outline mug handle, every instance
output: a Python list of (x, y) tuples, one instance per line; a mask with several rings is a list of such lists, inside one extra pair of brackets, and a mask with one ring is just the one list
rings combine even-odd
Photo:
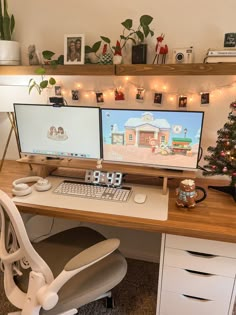
[(197, 203), (198, 203), (202, 201), (206, 198), (207, 194), (205, 189), (201, 187), (197, 186), (194, 188), (197, 190), (199, 190), (203, 192), (203, 194), (202, 198), (201, 198), (197, 200), (194, 201)]

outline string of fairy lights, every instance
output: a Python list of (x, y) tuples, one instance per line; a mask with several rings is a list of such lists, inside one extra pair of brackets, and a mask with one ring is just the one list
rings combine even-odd
[(168, 84), (153, 84), (153, 86), (146, 87), (145, 84), (141, 84), (126, 76), (118, 86), (114, 81), (111, 86), (97, 89), (86, 89), (82, 83), (74, 83), (74, 87), (70, 89), (65, 87), (62, 81), (58, 81), (54, 89), (55, 95), (62, 96), (69, 101), (80, 101), (80, 99), (86, 98), (96, 103), (102, 103), (107, 100), (122, 101), (126, 101), (128, 94), (130, 101), (130, 97), (137, 101), (144, 101), (147, 94), (152, 94), (153, 102), (159, 105), (163, 103), (163, 98), (169, 102), (176, 103), (181, 107), (185, 107), (189, 102), (198, 101), (202, 104), (208, 105), (211, 99), (220, 96), (224, 96), (225, 90), (231, 89), (235, 94), (236, 90), (236, 80), (226, 84), (217, 85), (211, 88), (203, 89), (189, 89), (177, 87), (176, 90), (169, 88)]

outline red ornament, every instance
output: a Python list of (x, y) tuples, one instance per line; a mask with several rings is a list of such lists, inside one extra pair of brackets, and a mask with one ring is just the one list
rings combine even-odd
[(221, 151), (220, 155), (224, 157), (225, 156), (225, 152), (223, 151)]
[(216, 169), (216, 165), (212, 165), (212, 168), (213, 170)]
[(227, 167), (224, 167), (222, 171), (225, 172), (227, 172), (228, 168), (227, 170)]

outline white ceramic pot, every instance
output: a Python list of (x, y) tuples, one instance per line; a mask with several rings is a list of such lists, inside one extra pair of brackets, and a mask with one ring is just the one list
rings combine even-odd
[(20, 65), (20, 46), (19, 42), (14, 41), (0, 40), (0, 65)]

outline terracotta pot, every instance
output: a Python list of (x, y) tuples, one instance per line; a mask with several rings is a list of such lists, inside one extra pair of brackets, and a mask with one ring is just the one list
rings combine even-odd
[(19, 42), (14, 41), (0, 40), (0, 65), (20, 65), (20, 46)]

